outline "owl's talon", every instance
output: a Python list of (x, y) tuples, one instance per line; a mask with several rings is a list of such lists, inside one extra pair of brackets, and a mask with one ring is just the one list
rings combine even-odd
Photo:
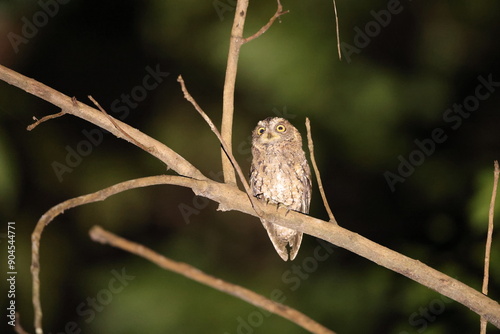
[(289, 213), (290, 209), (285, 205), (281, 203), (277, 203), (277, 211), (279, 211), (282, 207), (285, 211), (285, 216)]

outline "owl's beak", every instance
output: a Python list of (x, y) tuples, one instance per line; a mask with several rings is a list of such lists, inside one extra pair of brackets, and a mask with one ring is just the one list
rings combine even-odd
[(262, 138), (262, 142), (266, 144), (271, 142), (278, 137), (277, 135), (272, 132), (267, 132), (260, 138)]

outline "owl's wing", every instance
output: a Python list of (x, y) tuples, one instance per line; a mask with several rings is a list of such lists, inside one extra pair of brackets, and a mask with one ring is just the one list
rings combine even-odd
[[(294, 260), (300, 248), (301, 243), (302, 239), (303, 233), (299, 232), (289, 229), (270, 223), (265, 220), (261, 220), (275, 249), (281, 258), (286, 262), (290, 257), (290, 260)], [(278, 232), (278, 229), (287, 229), (289, 234), (288, 238), (283, 237), (283, 233)], [(288, 243), (290, 246), (290, 255), (287, 247)]]
[[(304, 162), (302, 165), (303, 174), (301, 176), (301, 181), (303, 185), (303, 191), (301, 200), (300, 207), (297, 211), (308, 214), (309, 212), (311, 198), (312, 188), (311, 172), (309, 166), (306, 159)], [(300, 241), (299, 244), (300, 246)]]

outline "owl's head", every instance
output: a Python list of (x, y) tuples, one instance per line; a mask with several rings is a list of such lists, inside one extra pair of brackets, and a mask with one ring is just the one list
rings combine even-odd
[(252, 133), (252, 141), (254, 145), (258, 144), (263, 145), (273, 145), (278, 143), (287, 142), (297, 143), (302, 146), (302, 140), (299, 131), (285, 119), (277, 117), (270, 117), (263, 120), (259, 121)]

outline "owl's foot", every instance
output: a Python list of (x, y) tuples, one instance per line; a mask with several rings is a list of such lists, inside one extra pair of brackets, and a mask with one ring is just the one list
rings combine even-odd
[(282, 208), (286, 210), (284, 216), (286, 217), (291, 210), (286, 206), (284, 204), (278, 203), (277, 204), (277, 211), (278, 211)]

